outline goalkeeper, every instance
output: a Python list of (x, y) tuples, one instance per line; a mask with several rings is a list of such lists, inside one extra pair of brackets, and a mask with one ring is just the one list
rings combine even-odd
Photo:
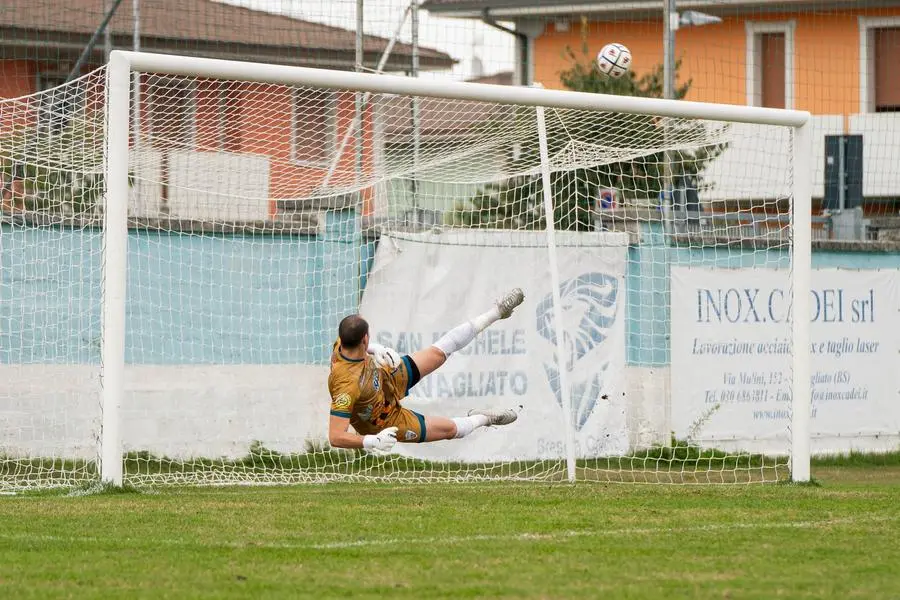
[[(331, 397), (329, 439), (332, 446), (342, 448), (363, 448), (368, 450), (389, 451), (396, 442), (427, 442), (465, 437), (481, 426), (512, 424), (518, 416), (514, 410), (471, 410), (466, 417), (450, 418), (435, 416), (424, 416), (401, 406), (400, 401), (419, 380), (439, 368), (452, 353), (466, 346), (481, 332), (497, 320), (508, 318), (524, 298), (523, 290), (516, 288), (501, 297), (491, 310), (452, 329), (428, 348), (400, 357), (396, 351), (369, 341), (368, 324), (360, 315), (351, 315), (344, 318), (339, 325), (338, 338), (333, 348), (328, 386)], [(356, 433), (349, 430), (351, 424)]]

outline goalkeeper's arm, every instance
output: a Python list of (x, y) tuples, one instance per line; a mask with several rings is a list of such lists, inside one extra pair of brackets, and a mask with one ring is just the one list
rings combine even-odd
[(361, 436), (349, 431), (349, 418), (331, 415), (329, 425), (329, 442), (333, 447), (342, 448), (363, 448), (367, 450), (390, 451), (396, 442), (397, 427), (390, 427), (383, 430), (376, 435), (369, 435)]

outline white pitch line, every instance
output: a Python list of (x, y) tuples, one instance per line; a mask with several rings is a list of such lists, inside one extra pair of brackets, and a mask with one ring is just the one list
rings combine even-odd
[[(244, 549), (338, 550), (356, 548), (418, 544), (452, 545), (486, 541), (495, 542), (565, 541), (576, 538), (654, 535), (685, 533), (710, 533), (739, 530), (799, 529), (817, 529), (835, 525), (846, 525), (887, 522), (900, 520), (900, 515), (884, 515), (859, 518), (851, 517), (818, 521), (797, 521), (766, 523), (752, 522), (675, 527), (624, 528), (605, 530), (574, 530), (548, 533), (526, 532), (514, 534), (491, 534), (422, 538), (394, 538), (372, 539), (324, 543), (254, 542), (202, 542), (195, 540), (179, 540), (173, 539), (153, 540), (152, 544), (186, 547)], [(37, 541), (71, 543), (122, 544), (136, 542), (144, 545), (146, 541), (133, 538), (66, 537), (61, 536), (0, 533), (0, 540), (31, 542)]]
[(851, 518), (820, 521), (807, 521), (772, 523), (742, 523), (677, 527), (653, 528), (627, 528), (607, 530), (590, 530), (543, 533), (491, 534), (468, 536), (457, 536), (440, 538), (412, 539), (393, 538), (377, 540), (361, 540), (349, 542), (322, 543), (307, 546), (311, 549), (338, 549), (373, 546), (383, 546), (414, 543), (454, 544), (461, 544), (482, 541), (564, 541), (568, 539), (584, 537), (602, 537), (652, 535), (679, 533), (692, 533), (717, 532), (726, 530), (804, 528), (813, 529), (833, 525), (890, 521), (897, 520), (900, 516), (887, 516), (861, 519)]

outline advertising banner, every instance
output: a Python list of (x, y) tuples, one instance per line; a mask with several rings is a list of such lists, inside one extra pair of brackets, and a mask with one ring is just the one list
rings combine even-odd
[[(788, 271), (763, 268), (695, 268), (671, 267), (671, 357), (672, 423), (676, 436), (694, 438), (709, 446), (736, 447), (759, 451), (784, 452), (789, 448), (792, 374), (791, 296)], [(812, 451), (832, 452), (869, 448), (868, 440), (900, 433), (900, 362), (898, 358), (900, 334), (900, 272), (893, 270), (814, 269), (812, 274), (810, 351), (812, 394), (811, 418)]]
[[(451, 328), (490, 309), (496, 299), (515, 286), (524, 289), (526, 300), (509, 319), (498, 321), (414, 388), (402, 405), (425, 415), (464, 416), (469, 409), (522, 407), (518, 421), (508, 427), (480, 430), (465, 439), (428, 444), (398, 444), (399, 452), (424, 458), (467, 461), (530, 460), (565, 457), (565, 429), (559, 389), (550, 267), (544, 232), (468, 231), (382, 236), (359, 311), (369, 322), (372, 339), (406, 354), (427, 347)], [(579, 457), (627, 452), (624, 388), (627, 236), (613, 233), (573, 234), (559, 233), (556, 238), (565, 334), (564, 357), (568, 364), (573, 401), (573, 424)]]

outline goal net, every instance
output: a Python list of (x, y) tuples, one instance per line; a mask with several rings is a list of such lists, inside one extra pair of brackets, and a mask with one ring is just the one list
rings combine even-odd
[[(795, 258), (797, 225), (790, 215), (796, 199), (809, 203), (795, 148), (803, 114), (780, 111), (571, 94), (535, 89), (428, 82), (389, 77), (116, 52), (110, 66), (52, 91), (0, 102), (0, 156), (4, 185), (0, 249), (0, 490), (100, 480), (136, 484), (282, 483), (341, 480), (580, 480), (655, 483), (745, 483), (789, 479), (798, 449), (795, 389), (794, 308), (803, 310), (809, 265)], [(327, 441), (329, 360), (341, 318), (358, 311), (370, 322), (371, 338), (404, 354), (425, 348), (450, 328), (481, 313), (513, 286), (525, 289), (526, 302), (413, 388), (402, 405), (424, 415), (463, 416), (470, 409), (516, 407), (520, 418), (510, 426), (481, 429), (464, 439), (424, 444), (400, 443), (389, 456), (332, 448)]]

